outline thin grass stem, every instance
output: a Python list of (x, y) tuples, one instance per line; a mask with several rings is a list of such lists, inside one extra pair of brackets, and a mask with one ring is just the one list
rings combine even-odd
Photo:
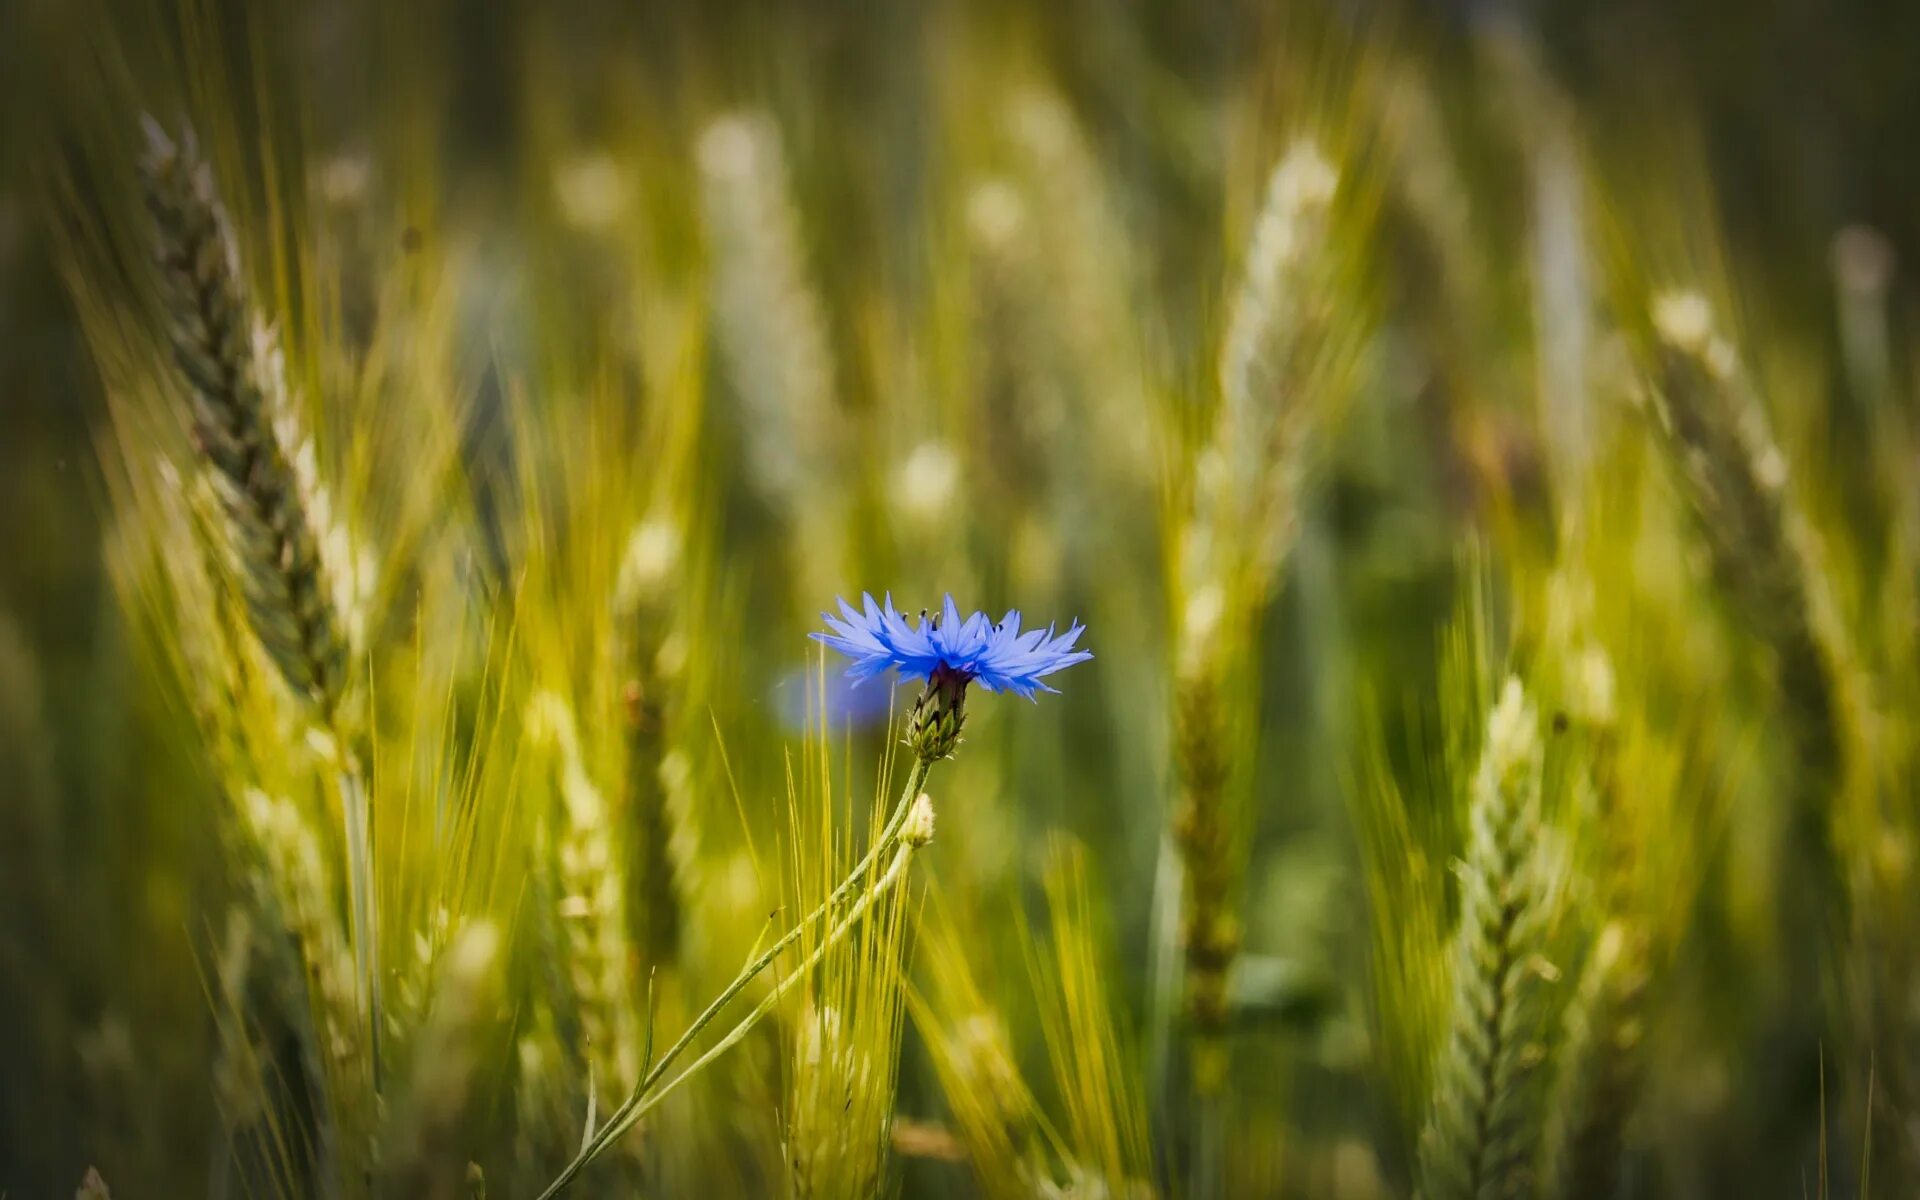
[[(718, 995), (646, 1072), (638, 1086), (553, 1182), (541, 1194), (540, 1200), (549, 1200), (564, 1190), (580, 1171), (626, 1133), (655, 1102), (648, 1094), (665, 1077), (673, 1064), (730, 1003), (813, 925), (850, 898), (882, 856), (898, 839), (935, 759), (915, 756), (900, 798), (882, 829), (860, 861), (827, 898), (752, 962)], [(848, 917), (852, 920), (865, 911), (879, 891), (890, 885), (893, 868), (862, 897)], [(668, 1086), (669, 1091), (695, 1068), (690, 1068)], [(729, 1035), (715, 1051), (738, 1039)], [(845, 931), (838, 928), (828, 943)]]

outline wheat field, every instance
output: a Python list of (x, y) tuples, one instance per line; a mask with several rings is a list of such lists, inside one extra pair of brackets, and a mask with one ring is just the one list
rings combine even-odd
[(1920, 385), (1911, 356), (1920, 187), (1898, 151), (1920, 99), (1897, 52), (1920, 34), (1902, 7), (1625, 3), (1603, 29), (1586, 6), (937, 0), (841, 5), (305, 0), (23, 0), (0, 14), (0, 904), (0, 1197), (499, 1197), (1519, 1198), (1920, 1196)]

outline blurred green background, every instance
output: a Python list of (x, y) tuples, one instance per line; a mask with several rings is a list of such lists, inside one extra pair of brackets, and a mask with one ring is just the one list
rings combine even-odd
[[(928, 216), (962, 188), (946, 86), (958, 38), (984, 59), (1011, 45), (1061, 96), (1111, 186), (1143, 289), (1124, 300), (1175, 390), (1201, 391), (1259, 184), (1280, 139), (1259, 117), (1305, 97), (1340, 96), (1376, 54), (1422, 78), (1419, 106), (1456, 168), (1464, 220), (1439, 247), (1391, 204), (1373, 253), (1390, 282), (1370, 300), (1404, 320), (1374, 408), (1360, 400), (1261, 648), (1263, 757), (1287, 765), (1289, 804), (1262, 805), (1246, 922), (1264, 963), (1344, 972), (1359, 958), (1342, 800), (1351, 754), (1325, 737), (1355, 719), (1315, 656), (1357, 646), (1355, 678), (1431, 691), (1435, 637), (1458, 600), (1460, 539), (1486, 524), (1493, 477), (1525, 518), (1548, 510), (1545, 452), (1524, 426), (1534, 399), (1525, 352), (1450, 373), (1407, 312), (1442, 306), (1448, 255), (1477, 263), (1484, 304), (1452, 353), (1536, 337), (1530, 279), (1542, 156), (1570, 129), (1621, 205), (1685, 210), (1678, 232), (1719, 229), (1725, 245), (1679, 245), (1670, 263), (1727, 271), (1749, 330), (1792, 330), (1822, 371), (1785, 424), (1821, 431), (1832, 470), (1865, 451), (1874, 427), (1860, 415), (1858, 362), (1879, 361), (1898, 380), (1917, 297), (1905, 267), (1920, 252), (1919, 5), (1865, 1), (1518, 4), (996, 2), (842, 3), (418, 4), (396, 14), (373, 2), (188, 6), (220, 39), (201, 54), (279, 64), (301, 99), (274, 112), (311, 146), (408, 144), (407, 113), (432, 111), (417, 168), (465, 227), (490, 230), (461, 346), (480, 413), (499, 411), (510, 378), (597, 336), (604, 292), (593, 249), (528, 229), (529, 147), (615, 136), (636, 104), (662, 129), (691, 129), (730, 106), (763, 106), (778, 116), (844, 401), (858, 410), (895, 385), (868, 348), (891, 334), (881, 313), (939, 298), (944, 229)], [(167, 798), (195, 779), (191, 751), (171, 741), (104, 572), (106, 401), (56, 256), (47, 166), (97, 130), (101, 61), (127, 55), (139, 80), (168, 77), (141, 34), (183, 15), (164, 7), (13, 0), (0, 10), (0, 841), (0, 1192), (60, 1195), (102, 1154), (120, 1163), (124, 1195), (160, 1195), (201, 1173), (216, 1116), (203, 1073), (214, 1022), (193, 957), (227, 884), (213, 818)], [(1091, 846), (1119, 936), (1116, 993), (1147, 995), (1146, 935), (1167, 778), (1158, 744), (1117, 735), (1094, 704), (1137, 706), (1142, 727), (1160, 718), (1160, 597), (1102, 598), (1089, 574), (1060, 584), (1058, 617), (1116, 610), (1153, 644), (1131, 647), (1090, 631), (1099, 660), (1057, 710), (998, 714), (981, 741), (1042, 772), (1066, 770), (1017, 737), (1112, 750), (1078, 785), (1047, 786), (1016, 820), (1016, 841), (1062, 827)], [(1115, 529), (1113, 512), (1072, 511), (1050, 530), (1057, 540), (1115, 544), (1125, 579), (1153, 579), (1160, 552), (1147, 485), (1136, 524)], [(1730, 1179), (1784, 1193), (1804, 1154), (1745, 1157), (1746, 1125), (1668, 1180)], [(1339, 1047), (1325, 1051), (1324, 1109), (1288, 1118), (1341, 1140), (1378, 1122), (1378, 1099), (1342, 1082)], [(727, 502), (721, 555), (766, 551), (765, 513)], [(780, 678), (804, 664), (799, 649), (740, 684), (746, 706), (777, 707)], [(745, 645), (798, 644), (805, 615), (779, 608)], [(908, 1060), (901, 1089), (910, 1107), (931, 1112), (929, 1070)], [(907, 1194), (951, 1185), (935, 1167), (907, 1166)], [(370, 247), (375, 274), (411, 253), (404, 242)], [(778, 755), (745, 769), (775, 787)], [(688, 252), (667, 240), (649, 252), (665, 264)], [(567, 299), (535, 312), (525, 293)], [(1849, 321), (1860, 302), (1885, 318)]]

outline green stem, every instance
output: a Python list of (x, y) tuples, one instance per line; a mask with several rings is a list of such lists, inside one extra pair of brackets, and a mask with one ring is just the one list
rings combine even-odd
[(608, 1123), (603, 1132), (605, 1141), (610, 1143), (622, 1136), (680, 1085), (745, 1037), (748, 1032), (776, 1006), (778, 1002), (820, 962), (828, 951), (842, 940), (866, 913), (903, 875), (917, 847), (910, 843), (902, 843), (892, 863), (873, 887), (863, 893), (840, 921), (796, 970), (782, 978), (751, 1013), (682, 1072), (650, 1094), (626, 1116)]
[[(551, 1200), (567, 1187), (580, 1171), (637, 1122), (640, 1116), (653, 1105), (647, 1093), (665, 1077), (671, 1065), (726, 1006), (816, 922), (843, 903), (860, 887), (883, 853), (893, 845), (930, 771), (933, 760), (916, 756), (901, 795), (887, 821), (865, 855), (830, 896), (751, 963), (714, 999), (670, 1048), (648, 1070), (628, 1098), (541, 1195), (539, 1200)], [(897, 862), (847, 917), (834, 936), (844, 931), (845, 924), (856, 919), (883, 887), (891, 883)], [(668, 1090), (737, 1038), (732, 1034), (675, 1080)], [(744, 1024), (750, 1024), (760, 1016), (757, 1010)]]
[(371, 813), (368, 791), (359, 758), (336, 729), (333, 734), (339, 755), (337, 778), (344, 816), (349, 880), (350, 929), (367, 1012), (367, 1028), (371, 1086), (377, 1097), (382, 1087), (382, 1060), (380, 1050), (382, 1026), (383, 995), (380, 977)]
[(1212, 1200), (1225, 1195), (1222, 1168), (1225, 1130), (1223, 1100), (1217, 1091), (1195, 1097), (1194, 1118), (1194, 1153), (1191, 1165), (1191, 1195), (1197, 1200)]

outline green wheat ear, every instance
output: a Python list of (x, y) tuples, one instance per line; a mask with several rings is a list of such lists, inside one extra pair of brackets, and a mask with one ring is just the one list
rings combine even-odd
[(249, 625), (293, 694), (309, 707), (315, 727), (323, 732), (346, 826), (352, 943), (366, 1019), (365, 1050), (371, 1062), (370, 1087), (377, 1093), (381, 1085), (382, 994), (369, 791), (346, 708), (352, 595), (339, 589), (323, 552), (331, 521), (326, 493), (318, 486), (312, 445), (300, 428), (287, 388), (285, 369), (276, 338), (250, 304), (229, 219), (191, 135), (176, 143), (149, 117), (143, 125), (147, 146), (141, 165), (147, 210), (151, 215), (164, 321), (176, 368), (190, 400), (194, 441), (224, 516), (223, 541), (246, 606)]
[(346, 627), (321, 549), (326, 506), (314, 480), (311, 446), (301, 434), (287, 394), (283, 364), (274, 332), (256, 317), (241, 276), (236, 243), (207, 166), (190, 135), (176, 143), (150, 118), (144, 126), (148, 146), (142, 165), (168, 340), (190, 399), (195, 440), (218, 494), (252, 627), (293, 692), (314, 705), (326, 723), (334, 719), (344, 698), (348, 657)]
[(581, 1024), (583, 1057), (601, 1101), (615, 1103), (630, 1090), (642, 1070), (635, 997), (638, 989), (629, 955), (630, 927), (624, 901), (626, 883), (624, 858), (615, 854), (610, 807), (589, 774), (572, 707), (557, 693), (539, 692), (528, 702), (528, 731), (544, 751), (557, 800), (553, 868), (569, 979)]
[(1567, 1200), (1614, 1195), (1619, 1179), (1620, 1153), (1644, 1072), (1644, 1017), (1651, 974), (1646, 939), (1631, 920), (1615, 919), (1602, 932), (1565, 1019), (1564, 1045), (1547, 1148), (1550, 1195)]
[(1341, 172), (1312, 141), (1302, 139), (1273, 167), (1219, 353), (1219, 410), (1211, 440), (1194, 462), (1195, 496), (1176, 549), (1180, 583), (1174, 668), (1173, 743), (1181, 796), (1172, 829), (1185, 871), (1182, 935), (1186, 970), (1186, 1010), (1197, 1038), (1194, 1074), (1198, 1092), (1215, 1095), (1225, 1084), (1224, 1038), (1228, 1023), (1227, 982), (1242, 942), (1237, 897), (1250, 839), (1244, 808), (1233, 795), (1246, 687), (1235, 688), (1233, 660), (1248, 651), (1257, 612), (1274, 590), (1298, 534), (1301, 512), (1328, 427), (1345, 408), (1359, 343), (1355, 325), (1335, 320), (1323, 300), (1341, 265), (1335, 231)]
[(490, 1023), (499, 1002), (502, 935), (490, 921), (479, 920), (460, 928), (440, 966), (430, 1009), (414, 1043), (406, 1091), (396, 1099), (385, 1132), (385, 1171), (393, 1195), (454, 1196), (476, 1182), (484, 1193), (484, 1177), (466, 1158), (467, 1137), (484, 1085), (478, 1081)]
[(1671, 458), (1676, 462), (1710, 554), (1715, 577), (1751, 628), (1774, 652), (1800, 759), (1818, 787), (1831, 786), (1838, 774), (1844, 738), (1844, 640), (1824, 573), (1817, 537), (1788, 494), (1788, 463), (1769, 432), (1762, 405), (1742, 373), (1733, 346), (1717, 331), (1708, 301), (1696, 292), (1658, 296), (1651, 309), (1658, 342), (1655, 412)]
[(1535, 849), (1542, 826), (1540, 806), (1542, 755), (1535, 714), (1518, 679), (1510, 679), (1491, 715), (1483, 754), (1471, 789), (1469, 845), (1461, 873), (1461, 916), (1455, 942), (1451, 1030), (1436, 1071), (1431, 1107), (1418, 1151), (1418, 1194), (1426, 1200), (1494, 1200), (1526, 1194), (1539, 1133), (1538, 1107), (1531, 1092), (1542, 1053), (1535, 1038), (1542, 1016), (1544, 971), (1538, 958), (1545, 907)]
[(305, 974), (333, 1126), (323, 1131), (345, 1177), (358, 1180), (372, 1168), (378, 1116), (370, 1099), (368, 1029), (359, 1006), (355, 961), (334, 905), (335, 883), (319, 839), (294, 802), (253, 788), (241, 798), (244, 819), (259, 849), (261, 878), (254, 886), (272, 897)]
[(1795, 769), (1783, 852), (1790, 869), (1776, 889), (1785, 951), (1800, 960), (1793, 968), (1817, 974), (1836, 997), (1852, 988), (1840, 951), (1854, 916), (1840, 813), (1847, 782), (1847, 752), (1859, 745), (1859, 727), (1867, 707), (1818, 536), (1791, 493), (1788, 463), (1767, 427), (1766, 412), (1729, 339), (1720, 332), (1708, 301), (1695, 291), (1659, 295), (1652, 303), (1656, 376), (1652, 405), (1709, 554), (1716, 583), (1751, 634), (1771, 652)]

